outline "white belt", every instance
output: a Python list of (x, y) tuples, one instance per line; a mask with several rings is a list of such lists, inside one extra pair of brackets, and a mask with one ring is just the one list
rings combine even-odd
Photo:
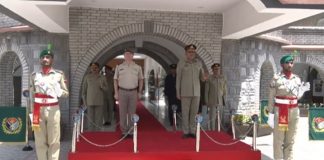
[(58, 101), (58, 99), (54, 98), (36, 98), (35, 97), (34, 102), (38, 103), (45, 104), (57, 103)]
[(297, 99), (292, 100), (286, 99), (279, 99), (275, 98), (275, 103), (282, 104), (297, 104), (298, 100), (297, 102)]

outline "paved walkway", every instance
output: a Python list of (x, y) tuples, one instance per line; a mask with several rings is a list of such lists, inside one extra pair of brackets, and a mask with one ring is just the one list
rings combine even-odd
[[(323, 160), (323, 153), (324, 141), (308, 141), (308, 117), (301, 117), (299, 122), (299, 126), (297, 136), (294, 153), (295, 156), (295, 160)], [(29, 143), (34, 149), (33, 151), (22, 151), (23, 145), (10, 145), (0, 144), (0, 160), (35, 160), (36, 156), (35, 149), (33, 140)], [(269, 136), (265, 136), (257, 138), (257, 149), (261, 150), (262, 154), (262, 160), (273, 160), (272, 150), (273, 152), (272, 145), (272, 135), (267, 135)], [(162, 106), (157, 107), (153, 105), (149, 107), (152, 112), (161, 120), (168, 129), (171, 129), (166, 122), (168, 117), (165, 117), (166, 109)], [(61, 149), (60, 160), (66, 160), (68, 153), (71, 149), (71, 141), (63, 141), (61, 144)], [(248, 137), (241, 141), (243, 141), (248, 144), (252, 144), (252, 137)], [(106, 128), (111, 131), (111, 128)], [(145, 103), (146, 105), (149, 103)]]

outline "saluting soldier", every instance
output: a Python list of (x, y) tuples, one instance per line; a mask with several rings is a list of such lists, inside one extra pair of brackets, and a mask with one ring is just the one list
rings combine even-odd
[(181, 105), (183, 134), (182, 138), (195, 138), (195, 133), (196, 127), (195, 118), (198, 112), (199, 107), (200, 95), (201, 95), (200, 90), (200, 80), (205, 80), (206, 78), (204, 75), (203, 68), (201, 63), (196, 57), (196, 46), (192, 44), (185, 46), (185, 59), (179, 61), (177, 67), (176, 87), (177, 97), (181, 101)]
[(49, 44), (49, 48), (44, 50), (39, 54), (40, 62), (42, 67), (40, 72), (35, 72), (30, 76), (31, 106), (31, 110), (33, 114), (32, 127), (34, 131), (36, 151), (38, 160), (59, 160), (60, 144), (60, 116), (61, 116), (59, 104), (59, 97), (67, 97), (69, 93), (66, 84), (66, 80), (63, 72), (52, 67), (54, 55)]
[(121, 64), (116, 67), (114, 78), (114, 91), (115, 89), (114, 97), (118, 102), (119, 106), (120, 128), (122, 133), (122, 137), (126, 135), (132, 125), (127, 125), (127, 115), (130, 121), (132, 115), (135, 114), (137, 101), (142, 92), (143, 86), (143, 77), (142, 68), (133, 61), (134, 53), (131, 49), (126, 49), (124, 52), (125, 61)]
[(220, 70), (220, 66), (221, 67), (219, 63), (216, 63), (211, 66), (212, 72), (213, 70), (213, 75), (210, 76), (205, 84), (205, 102), (207, 103), (207, 107), (209, 108), (210, 128), (211, 130), (215, 130), (216, 122), (217, 118), (216, 115), (216, 111), (219, 110), (220, 112), (221, 120), (223, 116), (224, 104), (225, 100), (226, 102), (227, 87), (227, 83), (225, 77), (221, 74)]
[(292, 73), (293, 64), (294, 60), (292, 55), (286, 55), (281, 58), (280, 63), (282, 68), (282, 72), (274, 76), (270, 84), (269, 103), (267, 109), (270, 113), (274, 114), (274, 121), (273, 140), (274, 160), (293, 160), (293, 146), (297, 129), (297, 125), (299, 117), (298, 99), (304, 94), (304, 92), (309, 90), (309, 83), (304, 84), (298, 76)]
[(99, 74), (99, 63), (91, 63), (90, 66), (90, 72), (84, 79), (82, 86), (82, 96), (84, 104), (87, 106), (88, 124), (88, 130), (93, 131), (101, 127), (102, 127), (103, 122), (103, 118), (104, 96), (104, 92), (107, 90), (108, 86), (105, 76)]

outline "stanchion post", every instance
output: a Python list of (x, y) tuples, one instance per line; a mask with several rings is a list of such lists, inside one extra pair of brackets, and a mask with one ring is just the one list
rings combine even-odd
[(231, 119), (232, 129), (233, 139), (236, 139), (235, 127), (235, 123), (234, 119), (235, 115), (233, 114), (231, 115)]
[(200, 130), (201, 124), (203, 120), (203, 117), (201, 115), (197, 115), (196, 118), (197, 125), (196, 134), (196, 152), (199, 152), (200, 148)]
[(177, 129), (177, 120), (176, 115), (177, 109), (177, 105), (172, 105), (173, 115), (173, 120), (174, 124), (173, 122), (174, 128), (175, 132)]
[(139, 116), (135, 114), (133, 114), (132, 117), (132, 122), (134, 123), (133, 136), (134, 149), (134, 153), (138, 153), (137, 144), (137, 123), (139, 120)]
[(83, 133), (84, 129), (84, 114), (85, 110), (82, 109), (81, 112), (81, 133)]
[(25, 146), (24, 146), (22, 150), (25, 151), (30, 151), (34, 149), (30, 146), (29, 141), (29, 134), (28, 129), (30, 125), (31, 127), (31, 123), (32, 123), (30, 118), (29, 115), (30, 101), (29, 94), (30, 96), (29, 92), (30, 94), (29, 90), (25, 90), (23, 91), (23, 95), (26, 99), (27, 97), (27, 105), (26, 110), (28, 118), (25, 120), (27, 120), (26, 127), (27, 131), (26, 138), (27, 142)]
[(78, 116), (77, 119), (77, 125), (76, 132), (77, 142), (79, 142), (80, 132), (81, 126), (79, 114), (76, 116)]
[(218, 107), (217, 112), (217, 119), (218, 127), (217, 125), (218, 129), (218, 132), (220, 132), (220, 123), (221, 125), (220, 111)]
[(76, 118), (74, 115), (74, 124), (72, 136), (72, 147), (71, 152), (74, 153), (75, 153), (76, 147), (76, 138), (77, 130), (76, 132), (77, 128), (77, 125)]
[(254, 151), (257, 150), (256, 145), (257, 130), (258, 122), (258, 114), (257, 116), (256, 114), (251, 117), (251, 118), (253, 122), (253, 133), (252, 146)]

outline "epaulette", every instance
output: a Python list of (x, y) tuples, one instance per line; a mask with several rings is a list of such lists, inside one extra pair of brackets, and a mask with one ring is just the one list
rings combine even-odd
[(55, 72), (63, 74), (64, 72), (61, 70), (54, 69)]
[(294, 74), (293, 74), (295, 77), (300, 78), (298, 75)]

